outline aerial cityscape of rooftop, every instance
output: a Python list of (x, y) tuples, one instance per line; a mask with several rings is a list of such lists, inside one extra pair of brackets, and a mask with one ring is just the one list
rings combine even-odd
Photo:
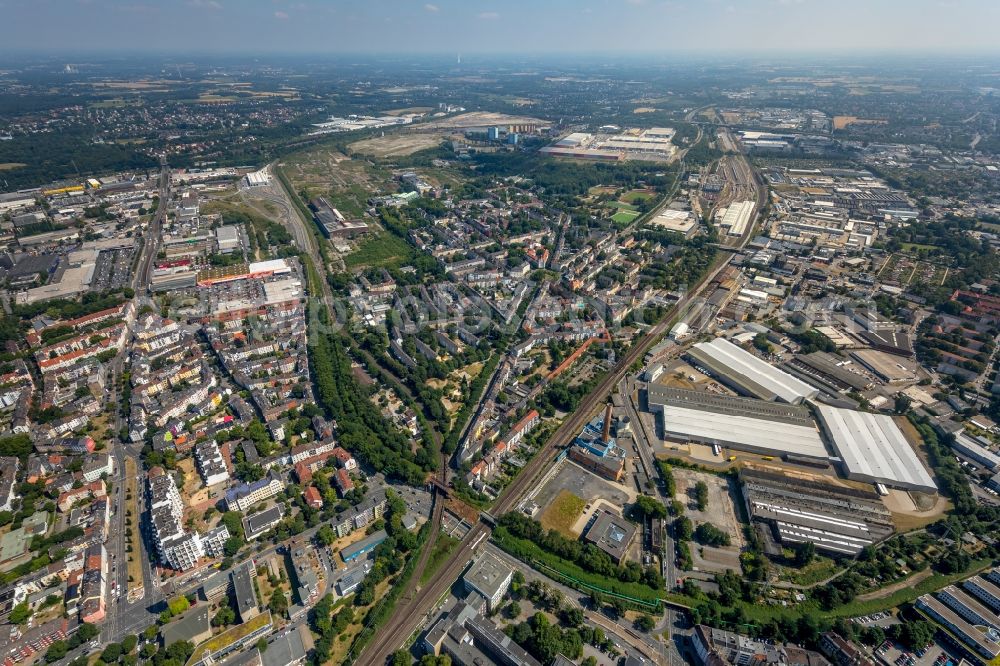
[(1000, 666), (1000, 253), (1000, 5), (982, 0), (659, 2), (644, 0), (458, 1), (4, 0), (0, 83), (0, 666)]

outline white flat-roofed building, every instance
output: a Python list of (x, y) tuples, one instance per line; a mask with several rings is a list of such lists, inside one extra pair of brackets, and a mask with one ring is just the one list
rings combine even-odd
[(738, 300), (744, 301), (749, 303), (762, 305), (768, 303), (769, 296), (767, 292), (746, 288), (742, 288), (739, 293)]
[(234, 225), (225, 225), (218, 227), (215, 231), (217, 244), (219, 252), (224, 254), (231, 253), (239, 249), (240, 244), (239, 231), (238, 226)]
[(766, 400), (780, 400), (794, 405), (818, 395), (819, 390), (780, 370), (736, 345), (723, 338), (717, 338), (713, 341), (698, 343), (688, 350), (688, 354), (696, 364), (703, 367), (739, 392)]
[(964, 432), (955, 433), (953, 446), (952, 447), (956, 452), (969, 458), (991, 471), (995, 471), (1000, 469), (1000, 456), (989, 449)]
[(246, 174), (245, 179), (247, 186), (251, 187), (264, 186), (268, 185), (270, 182), (270, 176), (266, 171), (261, 170), (259, 171), (253, 172)]
[(257, 274), (273, 274), (277, 275), (291, 272), (291, 268), (288, 264), (285, 259), (274, 259), (250, 263), (248, 266), (248, 273), (252, 275)]
[(676, 210), (668, 208), (662, 211), (653, 218), (649, 223), (650, 225), (658, 228), (687, 236), (693, 233), (697, 227), (697, 221), (690, 211)]
[(463, 580), (467, 591), (474, 591), (483, 596), (487, 601), (489, 611), (495, 610), (512, 582), (513, 570), (496, 557), (489, 553), (484, 553), (469, 569), (464, 575)]
[(737, 236), (741, 236), (745, 231), (753, 216), (755, 205), (754, 201), (734, 202), (729, 206), (722, 217), (719, 221), (719, 225), (728, 228), (728, 235)]
[(304, 294), (300, 280), (293, 278), (288, 278), (263, 283), (264, 297), (264, 304), (268, 305), (302, 298)]
[(822, 426), (841, 459), (841, 463), (848, 478), (872, 483), (881, 483), (892, 487), (925, 492), (938, 492), (933, 479), (924, 467), (914, 450), (892, 418), (888, 416), (832, 407), (818, 404), (816, 408)]
[(593, 139), (593, 135), (586, 133), (575, 132), (570, 134), (556, 142), (555, 145), (561, 147), (577, 147), (589, 142)]
[(662, 416), (664, 436), (668, 438), (722, 446), (763, 455), (781, 455), (790, 454), (823, 460), (828, 459), (829, 455), (806, 408), (751, 399), (652, 385), (647, 390), (648, 403), (651, 410), (659, 407)]
[(646, 129), (643, 133), (644, 137), (655, 139), (665, 139), (669, 140), (673, 138), (676, 133), (675, 128), (654, 127)]
[(663, 405), (662, 412), (665, 435), (670, 438), (728, 447), (762, 455), (781, 455), (787, 453), (821, 459), (827, 459), (828, 455), (815, 427), (786, 424), (757, 418), (710, 412), (682, 407)]

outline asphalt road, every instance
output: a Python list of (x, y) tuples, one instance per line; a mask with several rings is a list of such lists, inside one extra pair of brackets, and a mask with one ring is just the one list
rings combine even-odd
[(137, 292), (144, 291), (151, 279), (152, 265), (156, 256), (160, 239), (160, 231), (169, 206), (170, 188), (170, 171), (165, 159), (161, 156), (161, 166), (159, 196), (159, 202), (158, 207), (148, 228), (144, 234), (144, 242), (140, 259), (137, 265), (138, 269), (133, 277), (133, 287)]
[[(516, 508), (550, 466), (553, 454), (571, 441), (608, 397), (613, 389), (630, 371), (632, 365), (643, 358), (645, 354), (669, 328), (677, 314), (722, 270), (727, 266), (731, 257), (726, 257), (714, 270), (704, 276), (690, 292), (673, 306), (666, 316), (628, 350), (615, 367), (581, 403), (575, 412), (565, 419), (549, 440), (507, 487), (492, 508), (493, 515), (498, 516)], [(489, 536), (491, 530), (486, 524), (480, 523), (472, 528), (449, 559), (418, 594), (413, 603), (396, 613), (369, 644), (357, 663), (382, 665), (392, 653), (411, 636), (437, 601), (457, 578), (473, 557), (473, 547)]]
[[(684, 297), (674, 304), (664, 318), (628, 350), (612, 371), (608, 373), (555, 432), (544, 446), (505, 490), (495, 504), (492, 511), (494, 516), (499, 516), (515, 508), (550, 466), (553, 453), (570, 442), (597, 409), (606, 401), (612, 390), (630, 371), (632, 365), (643, 358), (645, 354), (671, 326), (675, 318), (731, 262), (730, 254), (716, 268), (704, 276)], [(475, 549), (492, 532), (486, 524), (480, 523), (472, 528), (452, 555), (419, 592), (411, 603), (397, 611), (376, 635), (356, 663), (381, 666), (395, 650), (407, 640), (432, 613), (436, 602), (458, 577), (472, 558)], [(755, 190), (756, 216), (766, 204), (767, 190), (756, 171), (752, 169), (744, 157), (740, 154), (741, 166), (748, 171)], [(743, 249), (752, 237), (756, 224), (749, 224), (733, 249)]]

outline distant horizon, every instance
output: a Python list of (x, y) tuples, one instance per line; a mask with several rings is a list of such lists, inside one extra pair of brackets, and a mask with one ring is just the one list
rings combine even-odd
[(995, 34), (1000, 21), (1000, 4), (989, 0), (843, 0), (834, 8), (818, 0), (579, 0), (436, 0), (370, 0), (365, 3), (325, 0), (4, 0), (0, 6), (10, 30), (0, 54), (158, 54), (194, 52), (217, 55), (400, 55), (461, 53), (470, 57), (478, 55), (558, 54), (758, 56), (893, 54), (977, 56), (1000, 54)]
[(800, 64), (841, 63), (855, 65), (876, 64), (880, 60), (902, 60), (914, 62), (947, 60), (960, 61), (982, 60), (981, 65), (1000, 64), (1000, 45), (991, 50), (952, 50), (948, 51), (856, 50), (850, 52), (827, 50), (767, 51), (629, 50), (597, 50), (582, 52), (560, 51), (452, 51), (272, 51), (264, 53), (253, 51), (200, 51), (188, 49), (124, 49), (118, 50), (96, 49), (73, 49), (59, 50), (0, 47), (0, 57), (28, 58), (38, 60), (88, 59), (97, 62), (135, 57), (152, 59), (163, 58), (192, 62), (213, 58), (251, 60), (285, 59), (297, 60), (321, 57), (366, 61), (383, 59), (400, 60), (414, 57), (420, 61), (443, 60), (459, 65), (537, 59), (543, 62), (564, 60), (581, 62), (603, 60), (648, 62), (655, 59), (675, 58), (677, 62), (730, 62), (749, 59), (748, 65), (761, 61), (771, 61), (782, 64)]

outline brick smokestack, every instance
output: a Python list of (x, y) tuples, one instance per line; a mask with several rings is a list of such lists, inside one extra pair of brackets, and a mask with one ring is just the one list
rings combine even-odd
[(606, 407), (603, 424), (602, 441), (606, 444), (610, 442), (610, 432), (611, 420), (612, 406), (610, 402), (609, 402)]

